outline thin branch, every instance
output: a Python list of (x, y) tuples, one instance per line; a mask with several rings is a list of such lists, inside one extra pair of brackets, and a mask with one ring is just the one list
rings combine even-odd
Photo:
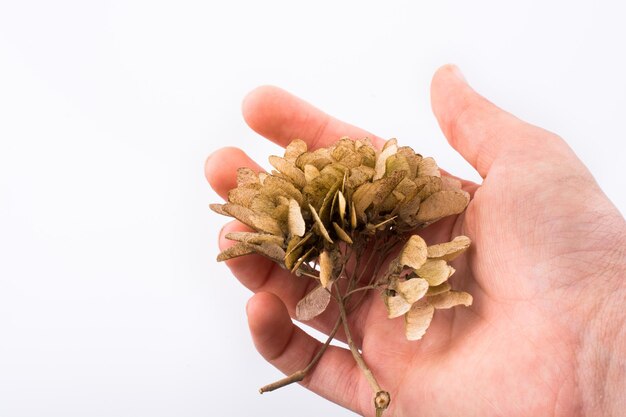
[(381, 413), (390, 405), (390, 394), (381, 388), (372, 372), (367, 365), (355, 344), (352, 338), (348, 322), (345, 306), (337, 289), (337, 297), (341, 320), (343, 323), (344, 330), (349, 348), (355, 360), (375, 394), (374, 401), (377, 417), (380, 417)]
[(262, 387), (259, 391), (262, 394), (266, 392), (270, 392), (293, 383), (302, 381), (315, 366), (319, 361), (329, 346), (340, 326), (341, 322), (341, 317), (338, 318), (325, 343), (316, 354), (310, 362), (305, 368), (277, 381)]

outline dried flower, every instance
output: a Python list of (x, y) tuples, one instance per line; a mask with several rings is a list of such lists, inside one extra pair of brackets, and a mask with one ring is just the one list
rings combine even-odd
[[(218, 255), (219, 261), (254, 253), (262, 255), (298, 275), (319, 280), (319, 284), (297, 304), (296, 313), (298, 320), (310, 320), (324, 311), (333, 298), (338, 302), (341, 314), (329, 341), (342, 322), (352, 351), (360, 366), (366, 366), (357, 349), (351, 345), (346, 314), (358, 304), (368, 290), (381, 289), (390, 318), (405, 316), (406, 335), (409, 340), (421, 339), (430, 323), (435, 309), (471, 304), (473, 298), (469, 294), (452, 290), (447, 280), (455, 271), (448, 263), (471, 245), (468, 237), (460, 236), (450, 242), (430, 246), (418, 235), (411, 236), (402, 247), (396, 257), (389, 261), (385, 274), (378, 274), (385, 260), (406, 237), (407, 233), (427, 226), (444, 217), (461, 213), (469, 203), (469, 195), (462, 190), (458, 181), (441, 176), (434, 159), (416, 154), (410, 147), (398, 147), (396, 139), (388, 140), (382, 150), (377, 151), (368, 139), (356, 140), (342, 138), (332, 146), (309, 151), (304, 141), (295, 140), (288, 145), (283, 157), (271, 156), (268, 161), (276, 169), (268, 173), (256, 173), (247, 168), (239, 168), (237, 175), (237, 187), (229, 192), (227, 203), (210, 205), (215, 212), (235, 218), (250, 227), (254, 232), (229, 233), (226, 237), (237, 242)], [(381, 413), (389, 405), (390, 395), (381, 389), (369, 371), (377, 411)], [(302, 379), (320, 357), (316, 358), (306, 369), (262, 389), (268, 391)], [(348, 259), (354, 259), (357, 266), (348, 271)], [(365, 272), (372, 276), (365, 281)]]

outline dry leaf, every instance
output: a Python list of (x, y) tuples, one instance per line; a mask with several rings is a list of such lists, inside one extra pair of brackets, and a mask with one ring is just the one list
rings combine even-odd
[(470, 306), (473, 301), (473, 297), (468, 293), (460, 291), (449, 291), (430, 297), (428, 297), (428, 301), (437, 309), (447, 309), (459, 305)]
[(260, 195), (261, 184), (249, 184), (248, 185), (242, 186), (229, 191), (228, 198), (228, 202), (244, 206), (250, 208), (253, 201)]
[(430, 157), (428, 157), (420, 160), (417, 167), (417, 176), (425, 176), (440, 177), (440, 172), (436, 163), (434, 159)]
[(283, 231), (278, 221), (274, 218), (268, 215), (260, 214), (251, 214), (249, 220), (250, 221), (249, 225), (255, 229), (276, 235), (282, 235)]
[(306, 226), (304, 218), (303, 218), (300, 206), (296, 200), (290, 198), (289, 203), (289, 213), (288, 218), (289, 230), (292, 236), (293, 235), (302, 237), (306, 230)]
[(309, 183), (313, 181), (316, 178), (320, 176), (320, 172), (315, 166), (308, 164), (304, 166), (304, 170), (305, 178), (306, 182)]
[(310, 320), (322, 313), (325, 310), (329, 303), (331, 296), (330, 292), (321, 285), (319, 285), (296, 304), (296, 319), (302, 321)]
[(390, 140), (386, 144), (383, 150), (376, 159), (375, 172), (373, 179), (376, 180), (384, 177), (386, 168), (386, 164), (387, 158), (396, 153), (398, 149), (397, 144), (396, 144)]
[(312, 205), (309, 204), (309, 208), (312, 215), (320, 233), (328, 242), (332, 244), (334, 242), (333, 241), (330, 237), (327, 230), (321, 220), (315, 209)]
[(280, 246), (273, 243), (266, 243), (268, 242), (258, 245), (254, 245), (255, 252), (267, 257), (276, 262), (280, 264), (284, 262), (285, 257), (285, 253), (284, 249)]
[(316, 249), (315, 247), (311, 247), (305, 254), (298, 258), (297, 259), (291, 266), (291, 267), (287, 266), (287, 267), (292, 273), (296, 273), (300, 266), (310, 258), (315, 251)]
[(405, 281), (398, 282), (393, 289), (399, 294), (410, 304), (414, 303), (425, 295), (429, 287), (429, 283), (425, 279), (419, 278), (413, 278)]
[(274, 167), (281, 173), (288, 177), (292, 181), (294, 185), (301, 189), (306, 185), (306, 179), (304, 173), (292, 163), (283, 158), (276, 156), (270, 156), (269, 159), (270, 164)]
[(288, 161), (295, 164), (298, 157), (307, 151), (307, 146), (306, 142), (300, 139), (294, 139), (289, 143), (285, 149), (284, 158)]
[(405, 320), (406, 338), (412, 341), (421, 339), (431, 323), (434, 313), (435, 308), (425, 300), (420, 300), (420, 301), (412, 305), (410, 309), (405, 316)]
[(353, 244), (353, 241), (349, 235), (335, 222), (332, 223), (337, 236), (338, 236), (341, 240), (349, 244)]
[(447, 216), (461, 213), (465, 208), (469, 202), (469, 195), (460, 189), (455, 191), (440, 191), (431, 195), (421, 203), (417, 216), (417, 220), (422, 223), (431, 223)]
[(432, 286), (436, 286), (441, 284), (447, 280), (455, 271), (452, 267), (448, 265), (446, 261), (442, 260), (438, 260), (428, 259), (419, 269), (415, 271), (419, 277), (423, 278)]
[(338, 206), (340, 218), (342, 222), (345, 217), (346, 207), (346, 200), (342, 192), (338, 191), (337, 195), (338, 199)]
[(253, 244), (261, 244), (267, 242), (276, 244), (282, 246), (284, 243), (284, 238), (279, 236), (264, 233), (246, 232), (230, 232), (225, 235), (225, 239)]
[(296, 200), (302, 207), (304, 199), (303, 198), (302, 193), (299, 189), (295, 187), (293, 183), (285, 179), (275, 176), (271, 175), (266, 177), (263, 183), (263, 190), (268, 194), (274, 196), (281, 195), (287, 198), (292, 198)]
[(387, 308), (388, 314), (388, 318), (390, 319), (402, 316), (404, 314), (411, 309), (411, 303), (407, 302), (406, 299), (397, 293), (393, 292), (389, 292), (383, 296), (384, 302)]
[(243, 242), (239, 242), (231, 246), (220, 253), (217, 258), (217, 262), (225, 261), (237, 257), (246, 255), (251, 254), (255, 252), (254, 246)]
[(260, 184), (258, 174), (251, 169), (246, 167), (242, 167), (237, 169), (237, 185), (238, 187), (247, 185), (252, 184)]
[(451, 285), (446, 281), (439, 285), (429, 287), (428, 292), (427, 290), (426, 296), (428, 297), (443, 293), (451, 290)]
[(450, 242), (434, 245), (428, 247), (428, 257), (432, 259), (441, 259), (447, 261), (453, 260), (454, 259), (468, 249), (471, 243), (470, 239), (465, 236), (457, 236)]
[(226, 204), (217, 204), (213, 203), (215, 204), (210, 204), (209, 207), (211, 210), (218, 214), (226, 216), (230, 216), (224, 209), (224, 205)]
[(320, 271), (319, 276), (322, 287), (328, 288), (329, 284), (332, 280), (333, 270), (333, 263), (330, 256), (329, 251), (325, 250), (320, 253), (319, 260)]
[(425, 262), (427, 258), (427, 246), (424, 240), (418, 235), (412, 235), (402, 249), (398, 258), (399, 265), (406, 266), (415, 269), (419, 269)]

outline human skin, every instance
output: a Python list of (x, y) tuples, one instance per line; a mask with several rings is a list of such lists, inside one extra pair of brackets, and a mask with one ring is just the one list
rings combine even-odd
[[(391, 392), (392, 402), (385, 415), (397, 417), (421, 416), (618, 416), (626, 412), (626, 222), (567, 144), (559, 136), (522, 121), (481, 97), (468, 85), (456, 66), (448, 65), (438, 69), (431, 83), (431, 107), (448, 142), (482, 175), (482, 184), (462, 182), (473, 198), (464, 213), (439, 221), (420, 233), (430, 245), (448, 240), (460, 234), (469, 236), (473, 243), (469, 251), (454, 263), (453, 287), (473, 294), (473, 306), (437, 311), (425, 337), (417, 342), (405, 341), (403, 319), (388, 320), (381, 296), (373, 291), (349, 319), (354, 340), (383, 388)], [(226, 261), (238, 280), (255, 293), (246, 307), (252, 339), (262, 356), (287, 375), (305, 367), (321, 344), (292, 323), (296, 304), (310, 287), (307, 280), (298, 279), (257, 254)], [(370, 133), (333, 118), (281, 89), (266, 86), (256, 89), (245, 98), (242, 115), (254, 131), (283, 146), (296, 137), (306, 140), (310, 148), (326, 146), (343, 136), (370, 137), (379, 148), (384, 141)], [(302, 384), (322, 396), (365, 416), (374, 416), (373, 393), (347, 349), (332, 346)], [(244, 165), (260, 172), (261, 168), (238, 148), (223, 148), (209, 157), (204, 171), (212, 188), (225, 199), (228, 190), (235, 187), (236, 169)], [(336, 310), (332, 309), (307, 323), (327, 334), (336, 322)], [(223, 237), (232, 230), (246, 230), (239, 222), (226, 224), (219, 237), (221, 250), (233, 244)]]

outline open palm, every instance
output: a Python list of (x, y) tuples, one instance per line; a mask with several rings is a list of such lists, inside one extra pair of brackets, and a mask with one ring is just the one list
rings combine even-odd
[[(470, 250), (453, 263), (458, 272), (451, 278), (454, 288), (471, 292), (475, 301), (472, 307), (438, 311), (422, 341), (410, 342), (405, 340), (403, 319), (388, 320), (382, 298), (374, 291), (350, 317), (352, 335), (382, 387), (392, 394), (389, 416), (573, 416), (594, 408), (600, 415), (601, 400), (585, 398), (585, 391), (612, 376), (615, 367), (598, 365), (601, 360), (596, 339), (608, 340), (619, 333), (621, 324), (607, 325), (605, 318), (624, 302), (625, 222), (569, 147), (558, 136), (526, 123), (501, 110), (471, 90), (454, 66), (440, 68), (432, 82), (432, 108), (448, 141), (485, 178), (481, 186), (465, 181), (463, 187), (474, 196), (464, 214), (443, 220), (420, 232), (429, 244), (442, 242), (464, 233), (474, 242)], [(263, 257), (252, 255), (227, 261), (236, 278), (256, 293), (247, 306), (250, 329), (259, 352), (287, 375), (306, 366), (321, 344), (291, 323), (296, 304), (310, 288), (310, 281), (296, 278)], [(255, 131), (283, 146), (296, 137), (306, 140), (311, 148), (326, 146), (343, 136), (369, 137), (379, 146), (383, 141), (370, 133), (338, 121), (276, 87), (259, 87), (244, 101), (244, 118)], [(329, 399), (367, 417), (374, 414), (371, 390), (348, 350), (332, 346), (302, 384)], [(245, 166), (261, 169), (240, 150), (225, 147), (207, 160), (206, 175), (212, 187), (222, 196), (235, 187), (236, 167)], [(309, 324), (328, 334), (335, 323), (337, 312), (331, 308)], [(222, 249), (231, 244), (223, 235), (245, 227), (234, 221), (225, 227), (219, 240)]]

